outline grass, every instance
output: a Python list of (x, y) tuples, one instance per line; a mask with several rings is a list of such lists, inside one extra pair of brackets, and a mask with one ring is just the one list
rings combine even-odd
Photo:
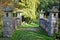
[(39, 25), (35, 23), (29, 23), (31, 24), (23, 23), (17, 28), (28, 28), (35, 27), (39, 27)]
[(11, 39), (9, 40), (54, 40), (54, 38), (52, 37), (48, 37), (46, 33), (42, 30), (38, 31), (40, 32), (27, 31), (23, 30), (25, 31), (20, 30), (16, 30), (13, 35)]
[(2, 38), (0, 38), (0, 40), (2, 40)]

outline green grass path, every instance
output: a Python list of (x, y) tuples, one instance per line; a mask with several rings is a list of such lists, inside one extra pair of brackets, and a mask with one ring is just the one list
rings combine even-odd
[(54, 38), (50, 37), (48, 37), (46, 33), (42, 30), (41, 30), (38, 32), (29, 31), (25, 30), (16, 30), (13, 35), (11, 39), (9, 40), (54, 40)]

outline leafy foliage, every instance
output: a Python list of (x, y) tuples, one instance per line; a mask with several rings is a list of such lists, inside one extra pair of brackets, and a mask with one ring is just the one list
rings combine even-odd
[(46, 11), (48, 8), (52, 8), (54, 6), (59, 6), (59, 1), (57, 0), (41, 0), (40, 4), (39, 8), (40, 6), (40, 9), (44, 9)]
[(36, 14), (35, 13), (38, 7), (39, 1), (40, 0), (19, 0), (18, 4), (17, 2), (17, 7), (15, 4), (16, 7), (24, 11), (23, 12), (22, 14), (25, 18), (28, 17), (31, 19), (35, 19), (36, 18)]

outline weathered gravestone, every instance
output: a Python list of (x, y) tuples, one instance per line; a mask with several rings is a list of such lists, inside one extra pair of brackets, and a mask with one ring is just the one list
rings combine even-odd
[(13, 8), (9, 6), (7, 6), (7, 7), (3, 9), (4, 13), (4, 17), (3, 28), (3, 37), (12, 37), (12, 33), (14, 29), (13, 22), (12, 14)]

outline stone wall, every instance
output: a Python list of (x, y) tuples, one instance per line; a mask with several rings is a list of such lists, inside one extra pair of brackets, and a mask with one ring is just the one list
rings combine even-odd
[(17, 27), (18, 26), (21, 24), (21, 19), (22, 21), (21, 17), (22, 16), (18, 14), (21, 14), (19, 10), (17, 13), (17, 17), (13, 17), (13, 12), (12, 14), (13, 10), (12, 7), (8, 6), (10, 7), (7, 7), (3, 9), (4, 13), (4, 19), (3, 23), (4, 21), (3, 26), (4, 26), (3, 29), (3, 37), (12, 37), (12, 34)]
[(56, 8), (54, 6), (49, 12), (49, 17), (47, 18), (44, 17), (44, 13), (46, 13), (42, 10), (41, 9), (40, 17), (40, 21), (39, 21), (41, 28), (45, 30), (48, 35), (51, 36), (56, 35), (54, 34), (58, 33), (58, 12)]

